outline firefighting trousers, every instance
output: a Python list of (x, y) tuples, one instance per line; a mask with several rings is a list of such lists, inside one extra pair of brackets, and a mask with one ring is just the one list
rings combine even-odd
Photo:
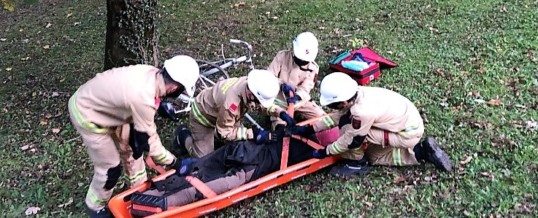
[(396, 133), (386, 131), (381, 129), (373, 128), (369, 131), (366, 140), (368, 144), (366, 151), (364, 151), (364, 147), (353, 149), (341, 154), (342, 157), (346, 159), (359, 160), (364, 157), (373, 165), (396, 166), (403, 166), (416, 165), (419, 163), (416, 158), (413, 150), (414, 146), (418, 144), (424, 132), (424, 128), (422, 124), (417, 127), (409, 129), (409, 130)]
[(91, 210), (99, 210), (103, 208), (111, 197), (114, 188), (122, 172), (122, 167), (128, 175), (131, 186), (139, 184), (147, 180), (147, 175), (145, 169), (145, 164), (142, 157), (135, 161), (132, 155), (132, 150), (128, 144), (129, 126), (128, 124), (121, 126), (114, 130), (110, 130), (104, 133), (95, 133), (83, 127), (73, 114), (70, 107), (70, 118), (73, 125), (82, 138), (83, 143), (86, 147), (94, 168), (93, 177), (86, 195), (85, 203)]

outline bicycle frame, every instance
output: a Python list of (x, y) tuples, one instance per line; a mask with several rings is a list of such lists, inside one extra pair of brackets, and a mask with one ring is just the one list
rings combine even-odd
[[(230, 39), (230, 43), (235, 44), (240, 44), (247, 48), (247, 55), (241, 56), (237, 58), (226, 58), (224, 55), (224, 49), (222, 49), (222, 53), (223, 59), (219, 61), (211, 62), (207, 62), (207, 64), (201, 65), (200, 68), (215, 65), (218, 63), (222, 63), (222, 64), (200, 73), (199, 80), (205, 88), (215, 85), (217, 81), (213, 81), (207, 77), (211, 75), (216, 73), (220, 71), (224, 71), (227, 78), (226, 69), (233, 66), (235, 69), (240, 64), (244, 62), (248, 64), (250, 70), (254, 69), (252, 58), (252, 46), (248, 43), (244, 41), (236, 39)], [(182, 93), (177, 99), (181, 102), (186, 104), (185, 108), (178, 110), (174, 108), (176, 114), (185, 113), (191, 111), (191, 105), (194, 101), (194, 96), (190, 97)]]

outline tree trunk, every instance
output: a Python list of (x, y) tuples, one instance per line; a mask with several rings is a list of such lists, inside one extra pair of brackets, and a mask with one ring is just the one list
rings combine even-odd
[(105, 51), (104, 70), (110, 69), (114, 67), (119, 67), (136, 64), (143, 64), (158, 65), (157, 53), (153, 50), (157, 48), (157, 41), (155, 29), (155, 21), (157, 13), (157, 0), (107, 0), (107, 26)]

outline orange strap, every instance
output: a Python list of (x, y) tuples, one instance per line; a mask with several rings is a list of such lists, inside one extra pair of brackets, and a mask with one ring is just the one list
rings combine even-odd
[(164, 174), (166, 171), (163, 167), (155, 164), (153, 160), (149, 155), (145, 160), (145, 161), (148, 166), (149, 167), (155, 170), (160, 174)]
[[(287, 167), (289, 152), (290, 136), (289, 138), (288, 136), (283, 138), (283, 145), (281, 158), (281, 162), (280, 169), (282, 170), (287, 168)], [(294, 112), (294, 103), (289, 103), (287, 112), (289, 116), (293, 118)], [(290, 92), (289, 97), (293, 97), (293, 92)]]
[(143, 205), (133, 204), (132, 207), (133, 210), (145, 211), (153, 213), (159, 213), (163, 211), (160, 207), (152, 207)]
[(292, 135), (291, 137), (295, 139), (299, 140), (317, 150), (317, 149), (321, 149), (324, 148), (323, 146), (317, 143), (316, 142), (304, 137), (297, 135)]
[(209, 198), (217, 196), (217, 194), (203, 182), (197, 178), (192, 176), (186, 176), (185, 179), (195, 188), (207, 198)]

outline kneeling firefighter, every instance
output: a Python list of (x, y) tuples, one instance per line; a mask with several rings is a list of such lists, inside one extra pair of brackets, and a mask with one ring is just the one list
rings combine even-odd
[[(320, 88), (320, 104), (336, 110), (331, 116), (327, 116), (314, 125), (293, 127), (292, 133), (302, 135), (308, 135), (331, 127), (338, 126), (340, 130), (340, 136), (337, 141), (329, 145), (324, 149), (316, 150), (313, 155), (318, 158), (323, 158), (329, 155), (340, 155), (346, 159), (353, 160), (333, 168), (331, 172), (336, 175), (345, 176), (365, 173), (365, 162), (373, 165), (402, 166), (417, 165), (421, 161), (431, 162), (439, 169), (446, 172), (452, 171), (452, 165), (448, 156), (438, 145), (433, 137), (428, 137), (421, 141), (424, 131), (424, 124), (418, 110), (412, 102), (400, 94), (383, 88), (359, 86), (350, 76), (344, 73), (336, 72), (323, 77)], [(364, 139), (369, 146), (363, 146)]]
[(246, 113), (253, 110), (262, 111), (274, 116), (278, 116), (287, 123), (288, 126), (295, 126), (295, 121), (282, 108), (274, 104), (275, 99), (279, 91), (279, 83), (277, 78), (270, 72), (266, 70), (252, 70), (247, 76), (236, 78), (231, 78), (217, 82), (213, 87), (205, 89), (196, 96), (195, 101), (192, 105), (192, 110), (189, 116), (189, 128), (182, 126), (178, 127), (174, 142), (184, 153), (188, 151), (191, 156), (199, 158), (213, 152), (218, 145), (215, 140), (221, 144), (227, 142), (247, 140), (255, 140), (256, 143), (261, 144), (270, 139), (270, 132), (256, 128), (247, 128), (241, 125), (241, 121)]

